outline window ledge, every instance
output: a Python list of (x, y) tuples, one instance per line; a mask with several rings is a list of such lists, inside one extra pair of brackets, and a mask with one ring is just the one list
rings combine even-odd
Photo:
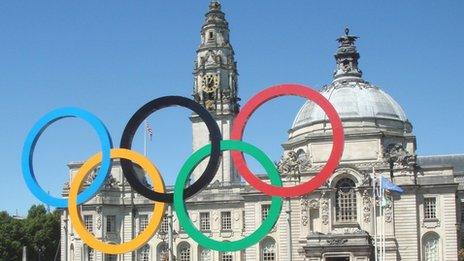
[(437, 218), (429, 218), (425, 219), (424, 217), (422, 224), (422, 227), (425, 228), (435, 228), (440, 226), (440, 220)]
[(333, 225), (333, 227), (338, 228), (342, 228), (346, 227), (353, 228), (360, 228), (360, 226), (358, 222), (354, 221), (352, 222), (335, 222)]
[(220, 236), (222, 237), (229, 238), (233, 236), (234, 234), (235, 233), (231, 230), (221, 230), (220, 232)]

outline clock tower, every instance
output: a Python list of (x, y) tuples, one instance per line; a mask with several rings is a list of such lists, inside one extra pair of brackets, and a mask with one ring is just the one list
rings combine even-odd
[[(229, 40), (229, 28), (225, 15), (221, 10), (221, 4), (217, 1), (212, 0), (209, 5), (209, 9), (205, 16), (205, 20), (201, 30), (201, 42), (198, 48), (193, 72), (194, 78), (193, 96), (195, 100), (204, 106), (215, 118), (222, 133), (223, 139), (229, 139), (232, 126), (232, 122), (239, 109), (237, 93), (237, 78), (238, 74), (234, 57), (234, 52)], [(233, 167), (229, 151), (225, 151), (222, 156), (221, 165), (214, 179), (225, 185), (236, 182), (240, 180)], [(205, 125), (197, 115), (192, 115), (193, 147), (194, 151), (209, 143), (209, 133)], [(192, 180), (196, 180), (206, 166), (206, 161), (203, 161), (196, 169), (192, 176)]]

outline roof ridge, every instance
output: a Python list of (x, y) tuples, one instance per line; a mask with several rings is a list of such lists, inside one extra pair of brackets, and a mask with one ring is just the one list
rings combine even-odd
[(429, 155), (418, 155), (418, 157), (436, 157), (451, 156), (464, 156), (464, 152), (463, 154), (454, 153), (452, 154), (445, 154)]

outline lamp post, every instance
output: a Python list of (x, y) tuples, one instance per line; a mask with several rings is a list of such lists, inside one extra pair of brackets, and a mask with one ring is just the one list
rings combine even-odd
[(169, 257), (169, 261), (174, 261), (173, 244), (173, 219), (172, 206), (170, 203), (168, 206), (168, 215), (167, 213), (168, 221), (168, 225), (169, 223), (168, 230), (168, 239)]
[[(167, 241), (168, 244), (167, 253), (162, 253), (161, 260), (166, 261), (174, 261), (175, 259), (173, 247), (174, 236), (177, 234), (175, 230), (174, 232), (173, 225), (173, 218), (172, 205), (168, 205), (168, 210), (166, 216), (168, 224), (168, 229), (167, 231), (161, 230), (158, 232), (158, 238), (160, 238), (164, 244), (165, 243), (167, 239), (168, 243)], [(167, 256), (164, 255), (167, 254)]]
[[(291, 150), (289, 153), (281, 158), (279, 162), (275, 162), (280, 173), (281, 174), (286, 174), (286, 178), (289, 183), (293, 183), (294, 186), (301, 181), (300, 164), (297, 153)], [(291, 200), (289, 197), (287, 200), (287, 207), (286, 211), (287, 221), (287, 229), (288, 233), (287, 238), (287, 244), (288, 248), (287, 255), (287, 260), (292, 261), (292, 239), (291, 214), (292, 210), (291, 209)]]

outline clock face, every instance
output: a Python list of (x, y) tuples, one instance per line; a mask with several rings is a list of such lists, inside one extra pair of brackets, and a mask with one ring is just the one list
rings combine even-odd
[(202, 87), (203, 91), (207, 93), (211, 93), (215, 91), (218, 88), (219, 84), (219, 75), (215, 74), (206, 74), (202, 79)]

